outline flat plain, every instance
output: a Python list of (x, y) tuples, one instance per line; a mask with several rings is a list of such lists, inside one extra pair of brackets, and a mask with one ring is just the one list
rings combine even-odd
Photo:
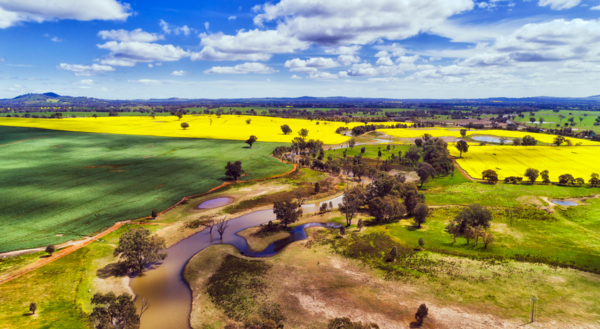
[(227, 162), (241, 160), (247, 175), (244, 180), (264, 178), (289, 171), (293, 167), (269, 156), (274, 148), (282, 144), (257, 142), (251, 149), (241, 141), (216, 140), (62, 132), (24, 128), (0, 127), (0, 157), (2, 196), (0, 207), (0, 229), (3, 233), (0, 243), (0, 252), (42, 246), (81, 238), (110, 226), (115, 222), (150, 215), (151, 209), (164, 210), (177, 202), (184, 196), (202, 193), (226, 181), (224, 166)]

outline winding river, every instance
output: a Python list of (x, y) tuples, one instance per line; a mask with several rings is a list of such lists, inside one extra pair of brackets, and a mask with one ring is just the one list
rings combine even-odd
[[(141, 329), (190, 328), (189, 321), (192, 303), (192, 293), (183, 276), (184, 269), (189, 260), (200, 251), (209, 246), (222, 243), (233, 245), (247, 256), (258, 257), (266, 257), (275, 255), (292, 242), (306, 239), (305, 227), (322, 226), (330, 227), (332, 224), (309, 223), (292, 228), (290, 237), (274, 242), (261, 252), (253, 252), (249, 247), (245, 239), (236, 233), (251, 227), (266, 223), (276, 219), (272, 209), (253, 212), (237, 218), (229, 220), (229, 226), (221, 241), (215, 229), (211, 235), (206, 229), (181, 241), (167, 249), (168, 257), (160, 264), (149, 270), (143, 275), (131, 279), (130, 285), (136, 296), (136, 306), (140, 309), (141, 297), (149, 299), (151, 306), (143, 315), (141, 322)], [(312, 204), (307, 204), (302, 206), (304, 213), (313, 213), (318, 211), (322, 202)], [(324, 202), (333, 202), (335, 209), (342, 201), (342, 195)]]

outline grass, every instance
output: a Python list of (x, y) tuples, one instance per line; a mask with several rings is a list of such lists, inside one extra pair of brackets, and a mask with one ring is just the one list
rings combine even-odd
[[(261, 142), (282, 142), (289, 143), (298, 133), (302, 129), (309, 130), (308, 139), (318, 139), (327, 144), (335, 144), (343, 142), (351, 138), (335, 133), (338, 127), (347, 126), (342, 122), (319, 122), (310, 120), (277, 118), (260, 116), (232, 115), (224, 115), (219, 118), (215, 115), (186, 115), (180, 120), (174, 116), (153, 119), (149, 116), (141, 117), (110, 117), (88, 118), (42, 119), (10, 118), (0, 117), (0, 126), (12, 126), (69, 131), (152, 136), (238, 140), (246, 141), (250, 135), (255, 135)], [(291, 135), (284, 135), (280, 127), (285, 124), (289, 125), (292, 130)], [(363, 125), (359, 121), (346, 125), (350, 128)], [(188, 123), (190, 127), (184, 130), (180, 125), (184, 122)], [(251, 124), (247, 124), (246, 120), (251, 120)]]
[(40, 251), (42, 252), (38, 252), (5, 258), (0, 258), (0, 278), (4, 274), (16, 270), (36, 261), (43, 257), (49, 255), (44, 251)]
[(263, 178), (286, 172), (292, 167), (268, 156), (274, 148), (280, 144), (256, 143), (252, 149), (237, 141), (170, 138), (108, 134), (96, 134), (46, 131), (24, 128), (0, 127), (0, 148), (3, 155), (0, 160), (3, 201), (0, 205), (0, 228), (4, 235), (0, 242), (0, 252), (43, 246), (80, 238), (108, 227), (117, 221), (148, 216), (152, 209), (163, 210), (176, 203), (184, 196), (202, 193), (226, 181), (224, 174), (224, 165), (229, 161), (241, 160), (248, 175), (243, 180)]
[[(545, 197), (559, 199), (584, 197), (593, 195), (600, 194), (600, 189), (588, 187), (565, 187), (550, 185), (534, 184), (536, 185), (522, 184), (517, 185), (500, 183), (496, 185), (485, 184), (476, 182), (467, 182), (459, 184), (443, 186), (435, 188), (429, 188), (425, 192), (427, 204), (432, 205), (466, 205), (476, 203), (486, 206), (516, 206), (521, 205), (517, 198), (536, 197)], [(455, 172), (455, 177), (460, 175)], [(437, 181), (433, 179), (433, 184)]]
[[(597, 133), (600, 132), (600, 126), (594, 126), (595, 119), (600, 115), (600, 113), (596, 111), (561, 110), (557, 113), (551, 110), (534, 111), (536, 121), (538, 121), (540, 117), (544, 118), (544, 123), (540, 127), (547, 129), (549, 128), (556, 129), (556, 124), (560, 124), (563, 128), (565, 123), (570, 123), (567, 119), (573, 117), (576, 124), (575, 128), (583, 130), (593, 130)], [(515, 121), (528, 124), (534, 126), (540, 126), (537, 124), (531, 124), (529, 113), (524, 112), (525, 118), (516, 117)], [(560, 120), (560, 115), (565, 116), (565, 119)], [(579, 117), (583, 117), (583, 121), (579, 121)]]
[[(108, 235), (101, 240), (93, 243), (51, 263), (16, 279), (0, 285), (0, 328), (89, 328), (87, 322), (87, 316), (91, 311), (90, 299), (96, 291), (94, 284), (97, 280), (109, 282), (110, 278), (100, 277), (105, 264), (117, 261), (111, 256), (120, 235), (130, 229), (134, 225), (125, 225), (118, 230)], [(27, 316), (30, 302), (37, 302), (37, 315)], [(145, 226), (154, 232), (157, 227)], [(109, 291), (99, 291), (104, 293)]]
[(597, 163), (600, 163), (600, 155), (599, 148), (591, 146), (559, 147), (531, 146), (527, 147), (513, 146), (472, 146), (467, 153), (463, 153), (462, 158), (458, 158), (459, 152), (454, 148), (450, 147), (451, 154), (457, 157), (457, 163), (472, 177), (481, 179), (483, 170), (491, 169), (497, 172), (500, 180), (510, 176), (518, 176), (523, 177), (525, 172), (528, 168), (534, 168), (540, 171), (548, 170), (550, 174), (550, 180), (558, 183), (558, 177), (563, 174), (572, 174), (575, 178), (582, 177), (586, 182), (592, 173), (600, 173)]
[[(311, 240), (307, 243), (295, 243), (287, 247), (280, 255), (262, 260), (271, 267), (265, 275), (268, 279), (264, 288), (269, 300), (280, 305), (287, 327), (324, 327), (329, 319), (336, 316), (345, 316), (365, 322), (375, 321), (381, 326), (396, 328), (407, 327), (414, 319), (414, 313), (419, 304), (426, 303), (430, 308), (430, 318), (439, 327), (458, 328), (468, 323), (473, 327), (517, 327), (526, 323), (529, 312), (530, 287), (534, 288), (541, 307), (537, 320), (540, 326), (573, 327), (595, 325), (600, 311), (598, 304), (593, 302), (598, 292), (597, 276), (571, 270), (552, 268), (542, 264), (519, 263), (510, 261), (475, 260), (426, 252), (416, 252), (408, 249), (394, 262), (387, 262), (386, 258), (392, 245), (402, 247), (404, 242), (387, 234), (372, 234), (365, 230), (361, 233), (350, 230), (345, 238), (336, 238), (337, 233), (322, 229), (310, 229)], [(196, 280), (190, 281), (194, 303), (191, 318), (194, 327), (221, 327), (230, 321), (223, 313), (223, 306), (211, 302), (204, 284), (230, 253), (237, 254), (230, 246), (215, 246), (198, 253), (186, 267), (186, 275), (192, 268)], [(217, 248), (222, 249), (231, 248), (229, 252), (216, 252)], [(240, 293), (247, 296), (242, 286)], [(389, 273), (402, 273), (398, 277)], [(332, 253), (332, 243), (336, 252)]]
[(512, 227), (511, 221), (506, 208), (494, 208), (491, 229), (496, 238), (496, 242), (485, 249), (481, 241), (477, 247), (473, 239), (467, 246), (465, 238), (457, 238), (457, 242), (453, 244), (453, 237), (445, 231), (450, 219), (455, 217), (461, 211), (462, 207), (434, 208), (421, 229), (417, 229), (412, 220), (402, 220), (396, 223), (373, 227), (369, 229), (378, 232), (386, 232), (414, 247), (418, 245), (419, 237), (424, 240), (426, 249), (469, 257), (476, 257), (499, 256), (511, 259), (519, 259), (522, 255), (532, 259), (538, 258), (548, 263), (556, 262), (564, 266), (573, 265), (600, 273), (600, 236), (592, 227), (600, 225), (600, 219), (592, 217), (588, 218), (585, 225), (554, 216), (533, 207), (518, 208), (514, 209), (514, 217)]
[(361, 157), (365, 158), (378, 159), (378, 153), (381, 149), (382, 155), (381, 160), (385, 160), (390, 158), (393, 152), (397, 158), (398, 152), (402, 152), (402, 156), (410, 149), (410, 145), (391, 144), (391, 148), (388, 152), (387, 147), (388, 144), (380, 144), (376, 145), (357, 145), (352, 148), (346, 148), (327, 150), (325, 153), (326, 160), (330, 154), (334, 159), (343, 157), (344, 150), (346, 150), (346, 157), (352, 158), (357, 155), (361, 154), (361, 150), (364, 146), (365, 150)]

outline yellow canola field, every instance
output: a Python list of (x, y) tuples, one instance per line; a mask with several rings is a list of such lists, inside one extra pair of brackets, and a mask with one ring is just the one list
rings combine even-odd
[[(422, 137), (426, 132), (434, 137), (451, 137), (460, 138), (460, 128), (431, 128), (427, 129), (423, 128), (417, 129), (385, 129), (379, 130), (391, 136), (402, 138), (415, 138)], [(472, 130), (467, 132), (467, 136), (490, 136), (505, 137), (509, 139), (522, 138), (527, 135), (534, 137), (537, 141), (550, 144), (554, 141), (555, 135), (544, 134), (540, 133), (533, 133), (521, 131), (495, 130)], [(571, 140), (573, 144), (582, 143), (582, 145), (591, 145), (600, 146), (600, 142), (596, 142), (588, 140), (568, 137), (565, 138)]]
[[(321, 122), (298, 119), (290, 119), (256, 116), (223, 115), (219, 118), (214, 115), (186, 115), (180, 121), (176, 116), (152, 118), (148, 116), (142, 116), (83, 118), (46, 119), (0, 118), (0, 125), (70, 131), (154, 136), (196, 138), (239, 140), (247, 140), (250, 135), (255, 135), (261, 142), (282, 142), (289, 143), (294, 137), (298, 137), (299, 130), (305, 128), (309, 131), (307, 139), (318, 139), (327, 144), (336, 144), (346, 142), (350, 137), (334, 133), (338, 127), (347, 126), (342, 122)], [(292, 134), (284, 135), (280, 127), (285, 124), (289, 125), (292, 130)], [(358, 122), (348, 124), (347, 128), (364, 125)], [(180, 127), (183, 122), (189, 123), (189, 128), (184, 130)], [(247, 124), (246, 119), (251, 119), (251, 123)], [(393, 124), (391, 123), (377, 123), (381, 124)]]
[(600, 147), (586, 146), (561, 147), (541, 146), (530, 146), (526, 147), (518, 146), (471, 146), (467, 153), (463, 153), (463, 159), (458, 158), (460, 154), (453, 144), (449, 144), (450, 153), (457, 158), (457, 163), (473, 178), (481, 179), (483, 171), (489, 169), (495, 170), (501, 180), (509, 176), (517, 176), (524, 177), (525, 170), (531, 167), (540, 171), (548, 170), (550, 174), (550, 181), (558, 182), (558, 177), (563, 174), (572, 174), (575, 178), (582, 177), (587, 183), (592, 173), (600, 173)]

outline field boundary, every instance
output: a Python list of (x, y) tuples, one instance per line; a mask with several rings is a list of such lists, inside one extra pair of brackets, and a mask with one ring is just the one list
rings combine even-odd
[[(3, 278), (0, 278), (0, 285), (15, 279), (52, 262), (70, 254), (115, 231), (125, 224), (129, 223), (140, 224), (149, 224), (144, 222), (139, 222), (136, 220), (145, 219), (152, 219), (151, 215), (134, 220), (130, 220), (118, 222), (112, 226), (90, 238), (86, 238), (80, 243), (76, 243), (57, 252), (51, 256), (37, 261), (17, 270), (13, 273), (10, 273)], [(180, 201), (174, 205), (159, 213), (160, 215), (164, 214), (185, 203), (191, 199), (207, 195), (214, 192), (219, 189), (226, 186), (240, 183), (257, 182), (280, 178), (288, 175), (298, 170), (298, 164), (293, 164), (294, 168), (284, 174), (263, 178), (244, 181), (238, 180), (225, 182), (204, 193), (185, 197)], [(282, 159), (275, 158), (281, 162), (286, 163)]]

